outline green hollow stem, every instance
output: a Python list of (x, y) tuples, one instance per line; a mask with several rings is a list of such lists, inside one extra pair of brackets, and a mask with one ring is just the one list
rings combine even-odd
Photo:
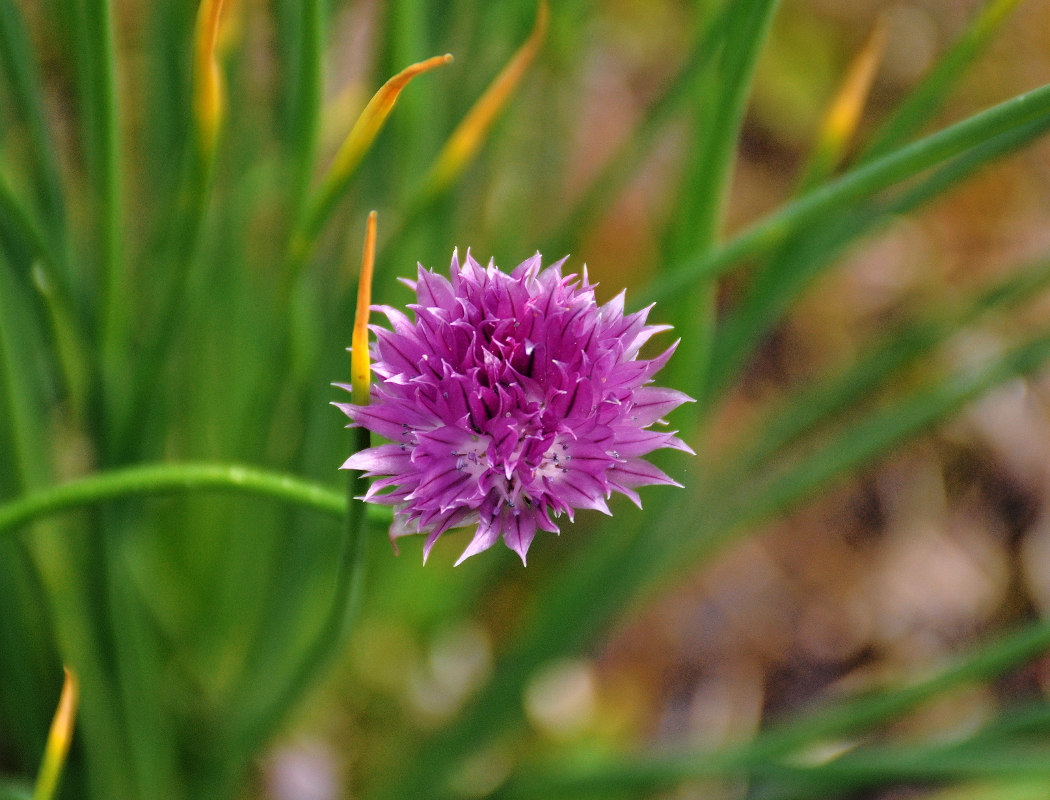
[[(762, 0), (741, 11), (738, 19), (731, 18), (732, 27), (740, 26), (740, 31), (727, 42), (721, 78), (728, 87), (720, 93), (714, 107), (709, 129), (702, 137), (700, 154), (681, 201), (687, 224), (673, 228), (670, 255), (673, 262), (684, 252), (707, 253), (715, 249), (724, 221), (735, 160), (734, 155), (759, 55), (766, 40), (778, 5), (777, 0)], [(705, 394), (714, 344), (716, 309), (716, 286), (713, 277), (697, 285), (695, 303), (690, 304), (689, 313), (680, 323), (683, 351), (679, 368), (689, 370), (678, 383), (695, 396)]]
[(756, 66), (778, 5), (778, 0), (761, 0), (754, 4), (728, 5), (735, 13), (730, 15), (721, 73), (716, 77), (721, 85), (709, 119), (702, 120), (699, 154), (693, 166), (680, 202), (682, 223), (675, 231), (670, 250), (672, 255), (686, 251), (703, 252), (711, 249), (716, 242), (726, 209), (735, 151)]
[(720, 275), (742, 260), (767, 253), (782, 242), (800, 227), (814, 222), (845, 205), (875, 194), (955, 156), (959, 155), (991, 138), (1050, 114), (1050, 84), (1004, 102), (921, 140), (855, 169), (837, 180), (810, 192), (754, 224), (722, 248), (712, 253), (696, 253), (648, 293), (648, 301), (662, 299), (683, 291), (697, 280)]
[(88, 29), (86, 38), (95, 67), (91, 97), (94, 107), (91, 117), (93, 139), (97, 154), (94, 191), (99, 210), (99, 236), (102, 295), (100, 325), (102, 372), (105, 382), (105, 420), (108, 430), (113, 430), (120, 415), (120, 404), (115, 396), (118, 387), (125, 383), (124, 357), (128, 304), (126, 294), (126, 282), (122, 273), (119, 235), (122, 213), (120, 162), (120, 142), (116, 90), (116, 57), (111, 6), (107, 0), (89, 0), (85, 5)]
[(571, 250), (583, 231), (610, 205), (612, 200), (625, 186), (651, 151), (659, 136), (685, 104), (694, 99), (714, 60), (720, 55), (723, 44), (724, 23), (732, 4), (727, 2), (711, 14), (704, 17), (697, 31), (692, 49), (678, 73), (661, 95), (657, 98), (639, 124), (606, 162), (581, 196), (574, 203), (540, 250), (545, 253), (561, 254)]
[[(368, 570), (369, 537), (365, 503), (355, 499), (365, 493), (367, 481), (360, 472), (353, 470), (348, 476), (344, 509), (344, 523), (337, 560), (338, 564), (330, 606), (323, 625), (304, 656), (274, 700), (266, 706), (258, 716), (249, 722), (240, 740), (240, 752), (246, 758), (258, 749), (274, 731), (302, 695), (304, 686), (310, 685), (348, 641), (350, 633), (357, 618)], [(367, 448), (369, 444), (369, 434), (366, 428), (354, 429), (354, 452)]]
[(139, 361), (143, 366), (133, 378), (130, 386), (126, 417), (117, 434), (113, 450), (123, 456), (134, 457), (132, 432), (144, 430), (149, 412), (151, 393), (165, 365), (173, 343), (179, 331), (179, 310), (186, 307), (192, 298), (188, 297), (191, 275), (202, 249), (202, 235), (212, 193), (215, 159), (215, 152), (204, 153), (198, 148), (191, 148), (184, 166), (184, 191), (181, 196), (187, 198), (175, 211), (171, 228), (166, 238), (163, 273), (157, 284), (161, 287), (159, 306), (153, 315), (156, 321), (152, 328), (155, 333), (147, 339)]
[(294, 170), (291, 199), (291, 207), (296, 215), (304, 214), (306, 193), (312, 176), (315, 162), (323, 91), (323, 50), (325, 34), (324, 0), (305, 0), (300, 6), (301, 39), (299, 43), (298, 62), (298, 81), (293, 134), (294, 149), (293, 154)]
[(762, 336), (786, 310), (808, 283), (830, 265), (847, 244), (932, 200), (975, 171), (1030, 143), (1050, 127), (1050, 119), (1040, 118), (988, 140), (943, 165), (930, 175), (885, 202), (865, 203), (822, 220), (816, 230), (803, 230), (789, 240), (756, 270), (753, 287), (747, 296), (727, 319), (719, 333), (712, 364), (717, 368), (708, 385), (708, 400), (712, 400), (732, 382)]
[(344, 493), (286, 474), (236, 464), (214, 463), (160, 463), (138, 465), (97, 474), (34, 492), (0, 506), (0, 534), (12, 531), (40, 517), (76, 508), (97, 506), (109, 501), (134, 497), (211, 490), (259, 495), (314, 510), (335, 517), (341, 517), (347, 513), (347, 500)]
[[(537, 769), (519, 773), (498, 797), (560, 796), (564, 792), (582, 794), (614, 788), (651, 789), (691, 779), (743, 775), (779, 774), (787, 778), (792, 764), (800, 770), (794, 777), (804, 778), (809, 769), (814, 776), (826, 768), (828, 776), (866, 778), (880, 771), (887, 779), (944, 778), (957, 774), (964, 748), (931, 748), (929, 764), (923, 759), (905, 761), (903, 752), (883, 761), (879, 754), (894, 752), (887, 750), (858, 753), (835, 762), (805, 767), (793, 756), (811, 746), (892, 720), (959, 686), (990, 680), (1041, 655), (1050, 643), (1050, 625), (1040, 623), (991, 641), (920, 681), (838, 702), (803, 717), (778, 724), (748, 744), (728, 749), (664, 755), (634, 756), (593, 759), (586, 763), (560, 762), (547, 770)], [(1028, 770), (1034, 762), (1021, 753), (1002, 753), (1021, 770)], [(953, 764), (939, 775), (934, 764), (944, 758)], [(1039, 723), (1045, 720), (1045, 714), (1026, 714), (1026, 721)], [(967, 752), (966, 757), (976, 764), (982, 760)], [(1004, 731), (988, 731), (1000, 741)], [(1045, 753), (1040, 757), (1045, 771), (1047, 763)], [(997, 774), (998, 768), (989, 768), (987, 775)], [(894, 773), (893, 761), (899, 762), (899, 772)], [(976, 766), (973, 776), (982, 774)], [(984, 735), (977, 733), (974, 742)]]
[(34, 62), (34, 55), (23, 17), (16, 4), (6, 0), (0, 3), (0, 61), (7, 75), (17, 115), (25, 126), (35, 171), (38, 176), (36, 190), (37, 206), (43, 215), (50, 242), (61, 256), (62, 280), (68, 279), (68, 255), (65, 205), (55, 150), (49, 137), (43, 106), (40, 76)]
[(825, 763), (811, 764), (778, 761), (741, 763), (711, 755), (684, 754), (646, 759), (619, 759), (596, 766), (586, 774), (573, 774), (569, 769), (557, 776), (534, 776), (519, 782), (497, 797), (517, 798), (584, 794), (589, 797), (603, 791), (648, 791), (686, 781), (708, 778), (747, 776), (777, 781), (771, 791), (760, 794), (761, 798), (792, 798), (825, 797), (876, 784), (928, 781), (962, 780), (980, 778), (1039, 778), (1050, 781), (1050, 765), (1045, 748), (997, 748), (976, 753), (963, 748), (924, 748), (908, 749), (887, 747), (861, 752)]
[(880, 128), (861, 154), (861, 161), (868, 161), (883, 155), (916, 132), (941, 106), (944, 99), (984, 48), (997, 30), (1023, 0), (989, 0), (963, 34), (909, 96)]

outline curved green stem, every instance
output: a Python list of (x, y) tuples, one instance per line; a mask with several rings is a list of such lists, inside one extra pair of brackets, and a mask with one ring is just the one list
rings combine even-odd
[(342, 517), (347, 512), (347, 499), (344, 493), (289, 475), (236, 464), (208, 463), (160, 463), (134, 466), (101, 473), (34, 492), (0, 506), (0, 534), (19, 527), (39, 517), (74, 508), (97, 505), (110, 500), (142, 495), (156, 495), (207, 489), (260, 495), (312, 509), (336, 517)]
[[(103, 395), (104, 399), (103, 418), (108, 434), (112, 434), (121, 415), (121, 404), (116, 397), (126, 382), (125, 354), (128, 310), (126, 278), (122, 270), (119, 234), (122, 216), (122, 200), (120, 166), (120, 142), (116, 82), (116, 57), (111, 4), (106, 0), (89, 0), (85, 6), (88, 29), (86, 41), (96, 71), (90, 88), (92, 107), (90, 118), (96, 160), (94, 180), (95, 201), (98, 205), (101, 282), (102, 291), (99, 326), (101, 366), (104, 383)], [(112, 442), (108, 440), (106, 455), (110, 455)]]

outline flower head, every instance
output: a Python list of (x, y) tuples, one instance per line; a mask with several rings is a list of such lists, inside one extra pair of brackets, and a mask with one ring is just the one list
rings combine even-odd
[(476, 533), (457, 563), (490, 547), (500, 538), (524, 560), (537, 529), (558, 533), (554, 519), (583, 507), (610, 513), (605, 500), (616, 490), (641, 505), (635, 487), (653, 484), (680, 485), (641, 457), (663, 447), (692, 452), (673, 432), (650, 430), (665, 414), (691, 398), (678, 391), (647, 385), (675, 350), (676, 343), (652, 360), (637, 357), (646, 340), (670, 326), (645, 325), (649, 308), (625, 316), (623, 293), (599, 307), (587, 277), (562, 276), (562, 260), (542, 270), (539, 253), (506, 274), (491, 262), (484, 268), (468, 254), (463, 266), (454, 252), (449, 280), (420, 266), (417, 281), (405, 281), (417, 294), (413, 320), (393, 307), (377, 306), (389, 319), (392, 331), (376, 326), (372, 368), (377, 378), (369, 405), (337, 404), (353, 422), (386, 438), (390, 442), (358, 452), (342, 465), (377, 478), (362, 499), (395, 507), (391, 536), (425, 533), (424, 559), (440, 535), (451, 528), (476, 524)]

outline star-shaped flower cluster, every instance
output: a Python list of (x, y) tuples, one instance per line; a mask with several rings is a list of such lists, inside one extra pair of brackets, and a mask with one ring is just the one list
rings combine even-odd
[(388, 443), (360, 451), (342, 465), (376, 477), (363, 499), (394, 506), (395, 517), (390, 536), (425, 533), (424, 559), (445, 530), (476, 524), (476, 533), (457, 563), (492, 546), (500, 538), (524, 560), (537, 529), (558, 533), (556, 519), (583, 507), (610, 513), (605, 500), (616, 490), (640, 505), (636, 487), (652, 484), (678, 484), (642, 457), (662, 447), (692, 452), (673, 432), (651, 429), (664, 415), (691, 398), (678, 391), (647, 385), (673, 352), (677, 343), (653, 359), (639, 359), (640, 348), (654, 335), (670, 326), (645, 325), (649, 308), (625, 316), (623, 293), (600, 307), (586, 276), (562, 275), (562, 260), (542, 270), (539, 253), (506, 274), (492, 263), (483, 268), (468, 253), (464, 265), (453, 255), (449, 280), (420, 266), (417, 281), (405, 281), (417, 294), (413, 320), (390, 306), (375, 307), (389, 318), (391, 330), (376, 326), (372, 370), (379, 380), (372, 385), (370, 405), (337, 404), (353, 422), (387, 439)]

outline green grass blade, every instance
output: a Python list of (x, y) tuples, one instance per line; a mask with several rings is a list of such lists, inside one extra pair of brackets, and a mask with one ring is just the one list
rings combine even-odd
[(792, 237), (758, 269), (747, 295), (730, 314), (719, 330), (712, 357), (712, 376), (708, 386), (708, 398), (712, 398), (728, 386), (762, 337), (785, 312), (814, 277), (833, 264), (833, 260), (851, 242), (881, 225), (910, 212), (955, 186), (981, 168), (1026, 145), (1050, 129), (1050, 119), (1038, 119), (986, 141), (949, 162), (914, 186), (881, 203), (863, 202), (856, 208), (847, 208), (831, 215), (815, 226), (808, 226)]
[(123, 269), (121, 230), (123, 221), (121, 155), (116, 81), (117, 71), (112, 12), (109, 0), (86, 0), (84, 5), (86, 20), (85, 37), (93, 69), (87, 90), (92, 111), (88, 119), (91, 129), (88, 139), (94, 149), (93, 195), (98, 211), (101, 282), (100, 318), (98, 322), (99, 348), (104, 389), (102, 410), (105, 429), (111, 438), (103, 442), (103, 458), (112, 457), (112, 435), (119, 431), (125, 410), (124, 390), (129, 374), (127, 339), (130, 329), (130, 299), (127, 295), (127, 277)]
[(862, 152), (860, 159), (866, 161), (879, 157), (902, 144), (919, 130), (938, 110), (972, 63), (977, 59), (996, 31), (1022, 0), (988, 0), (964, 32), (911, 93), (894, 111), (890, 118), (883, 123)]
[(694, 155), (681, 188), (665, 254), (671, 262), (690, 252), (705, 252), (713, 246), (723, 222), (736, 146), (755, 69), (778, 5), (777, 0), (762, 0), (752, 3), (732, 3), (722, 30), (723, 38), (720, 68), (710, 81), (717, 84), (717, 93), (706, 114), (698, 121), (698, 139), (693, 149)]
[[(348, 477), (344, 525), (336, 556), (337, 567), (330, 604), (322, 626), (288, 676), (279, 681), (270, 676), (269, 683), (278, 685), (274, 697), (258, 698), (258, 682), (250, 678), (245, 684), (246, 694), (235, 707), (248, 711), (236, 744), (245, 759), (249, 758), (274, 732), (302, 695), (303, 687), (311, 685), (333, 658), (345, 648), (358, 617), (368, 571), (368, 557), (370, 549), (369, 522), (366, 516), (366, 503), (356, 499), (365, 493), (367, 481), (360, 472), (351, 471)], [(363, 428), (354, 429), (354, 452), (369, 447), (369, 432)]]
[[(774, 0), (762, 0), (754, 3), (734, 3), (726, 23), (727, 40), (723, 46), (721, 70), (711, 78), (718, 83), (718, 90), (707, 114), (701, 115), (699, 125), (701, 132), (695, 156), (681, 190), (665, 253), (668, 262), (673, 263), (689, 252), (706, 254), (714, 248), (724, 220), (737, 142), (758, 58), (767, 37), (778, 3)], [(696, 286), (694, 302), (686, 305), (677, 321), (682, 339), (681, 351), (672, 372), (672, 382), (694, 396), (704, 395), (713, 343), (715, 320), (715, 281), (711, 279)]]
[(63, 269), (62, 280), (67, 278), (67, 237), (65, 203), (55, 152), (52, 146), (44, 113), (44, 101), (40, 78), (29, 45), (30, 40), (19, 9), (9, 0), (0, 1), (0, 62), (9, 84), (17, 115), (25, 126), (33, 158), (30, 166), (34, 177), (36, 203), (44, 221), (43, 229), (47, 232), (48, 246), (59, 258), (54, 265)]
[[(0, 671), (4, 677), (0, 691), (0, 712), (16, 739), (27, 769), (35, 769), (46, 733), (50, 701), (40, 683), (54, 665), (54, 653), (46, 639), (50, 625), (27, 548), (20, 542), (3, 542), (0, 548)], [(3, 404), (1, 436), (5, 457), (0, 466), (0, 492), (23, 491), (45, 485), (51, 479), (50, 448), (44, 411), (48, 408), (46, 385), (47, 377), (38, 358), (40, 337), (34, 327), (32, 300), (25, 286), (17, 285), (6, 261), (0, 256), (0, 394)]]
[[(1050, 357), (1050, 335), (1043, 335), (976, 368), (933, 381), (894, 404), (874, 412), (830, 437), (830, 441), (821, 446), (802, 447), (791, 459), (781, 456), (764, 472), (746, 480), (712, 511), (705, 526), (716, 540), (729, 537), (733, 530), (781, 512), (805, 499), (818, 489), (883, 455), (902, 442), (942, 420), (988, 390), (1008, 380), (1025, 375), (1042, 367)], [(731, 483), (740, 478), (740, 472), (729, 467), (723, 479)]]
[(867, 401), (896, 374), (930, 352), (954, 333), (996, 311), (1009, 309), (1030, 299), (1050, 284), (1050, 259), (1019, 269), (1008, 279), (976, 296), (955, 310), (946, 309), (924, 319), (899, 325), (877, 342), (850, 367), (793, 393), (769, 413), (754, 442), (740, 447), (739, 470), (746, 474), (784, 448), (806, 435), (817, 432), (832, 419), (855, 408), (857, 404)]
[(44, 259), (51, 267), (61, 266), (61, 262), (57, 253), (32, 214), (12, 186), (4, 173), (0, 170), (0, 214), (3, 218), (5, 239), (4, 245), (8, 252), (9, 258), (13, 260), (12, 266), (23, 280), (28, 274), (28, 266), (34, 259)]
[(58, 257), (2, 174), (0, 172), (0, 216), (5, 224), (0, 225), (0, 243), (8, 254), (8, 264), (17, 266), (8, 279), (24, 288), (34, 283), (44, 304), (49, 325), (39, 325), (50, 334), (52, 348), (44, 354), (44, 361), (55, 355), (62, 373), (75, 416), (81, 420), (87, 402), (88, 378), (92, 365), (86, 354), (82, 321), (77, 318), (72, 300), (62, 278), (56, 271), (59, 266)]
[(719, 275), (745, 259), (763, 256), (782, 244), (801, 227), (818, 223), (823, 217), (846, 205), (874, 195), (943, 162), (967, 152), (1002, 134), (1029, 124), (1037, 125), (1050, 116), (1050, 86), (1045, 86), (1000, 104), (874, 161), (854, 169), (834, 181), (808, 193), (749, 227), (725, 246), (709, 255), (698, 253), (688, 258), (648, 293), (649, 299), (660, 299), (685, 290), (696, 281)]
[(565, 797), (599, 797), (611, 792), (655, 792), (685, 782), (712, 778), (735, 779), (746, 777), (754, 781), (749, 797), (764, 800), (798, 800), (848, 797), (859, 790), (876, 787), (886, 789), (896, 784), (989, 779), (1003, 780), (1032, 779), (1050, 780), (1050, 751), (1044, 748), (1000, 746), (981, 750), (980, 754), (950, 748), (917, 746), (912, 748), (885, 748), (864, 750), (820, 764), (770, 762), (741, 765), (712, 754), (691, 754), (644, 758), (622, 758), (575, 769), (567, 768), (554, 777), (541, 775), (521, 779), (496, 796), (502, 798)]
[(319, 130), (321, 103), (323, 92), (323, 50), (326, 26), (325, 3), (321, 0), (282, 0), (274, 5), (281, 79), (278, 111), (281, 137), (284, 144), (289, 168), (286, 195), (291, 221), (295, 220), (302, 214), (308, 188), (314, 172)]
[[(664, 756), (608, 757), (572, 762), (567, 760), (548, 770), (534, 769), (523, 771), (505, 790), (506, 797), (543, 796), (628, 789), (652, 791), (690, 779), (755, 775), (782, 777), (821, 777), (821, 790), (831, 791), (824, 779), (850, 777), (863, 781), (932, 778), (958, 777), (998, 776), (1015, 757), (1020, 768), (1030, 768), (1034, 762), (1012, 749), (999, 751), (1000, 761), (986, 773), (958, 770), (963, 753), (973, 763), (981, 760), (958, 744), (927, 746), (924, 754), (909, 760), (897, 752), (859, 751), (856, 758), (848, 757), (807, 767), (799, 765), (797, 755), (813, 747), (893, 720), (954, 689), (988, 681), (1040, 656), (1050, 645), (1050, 624), (1042, 622), (986, 643), (926, 678), (828, 704), (824, 709), (785, 721), (758, 735), (750, 744), (721, 750), (673, 754)], [(1045, 711), (1028, 717), (1045, 722)], [(989, 752), (989, 764), (995, 763), (995, 755)], [(976, 733), (975, 740), (991, 731)], [(1043, 769), (1049, 762), (1042, 756)], [(930, 773), (919, 774), (924, 766)]]
[(687, 102), (695, 100), (709, 74), (710, 69), (722, 52), (725, 20), (735, 3), (723, 3), (720, 8), (701, 18), (688, 57), (674, 78), (653, 104), (644, 118), (608, 160), (568, 212), (542, 249), (543, 253), (558, 254), (569, 252), (580, 236), (609, 205), (615, 196), (636, 172), (662, 132)]

